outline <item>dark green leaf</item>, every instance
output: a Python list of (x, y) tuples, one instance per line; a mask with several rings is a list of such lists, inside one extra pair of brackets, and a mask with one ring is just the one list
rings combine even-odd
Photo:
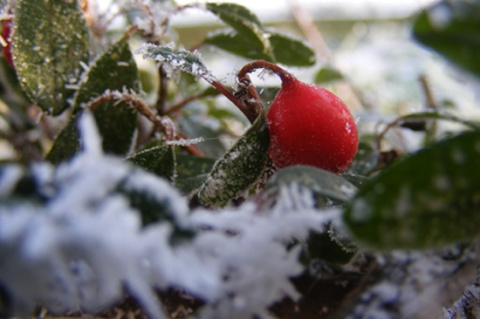
[[(306, 244), (306, 250), (308, 250), (304, 252), (305, 257), (310, 261), (317, 259), (324, 261), (341, 264), (344, 264), (351, 260), (351, 259), (355, 254), (355, 247), (346, 245), (351, 245), (351, 243), (347, 243), (344, 245), (336, 238), (331, 237), (336, 235), (331, 235), (327, 232), (322, 233), (314, 233), (310, 235)], [(332, 229), (331, 232), (335, 232)]]
[(316, 61), (315, 54), (312, 48), (303, 41), (294, 37), (279, 33), (271, 32), (269, 38), (271, 45), (273, 49), (273, 54), (275, 58), (275, 62), (291, 66), (309, 66), (314, 65)]
[(82, 12), (78, 6), (78, 1), (52, 0), (19, 0), (15, 12), (14, 20), (16, 25), (14, 33), (12, 51), (17, 73), (23, 88), (30, 98), (45, 111), (55, 115), (60, 113), (69, 106), (69, 101), (76, 91), (68, 86), (76, 84), (81, 72), (81, 63), (88, 63), (89, 42), (88, 33)]
[(221, 205), (236, 197), (254, 183), (258, 179), (262, 172), (268, 159), (269, 135), (267, 122), (263, 112), (255, 121), (249, 129), (225, 155), (220, 160), (216, 162), (207, 180), (202, 186), (198, 195), (201, 203), (207, 205)]
[[(49, 161), (56, 163), (69, 159), (80, 149), (77, 127), (77, 119), (86, 105), (107, 91), (117, 91), (130, 90), (139, 91), (139, 84), (137, 68), (126, 40), (122, 40), (114, 45), (93, 63), (80, 86), (74, 101), (74, 110), (75, 114), (65, 129), (60, 133), (47, 157)], [(108, 100), (95, 106), (92, 110), (103, 141), (103, 148), (106, 152), (119, 155), (123, 155), (128, 152), (132, 144), (136, 126), (136, 112), (127, 103)]]
[(316, 73), (314, 81), (317, 84), (322, 84), (335, 81), (342, 80), (344, 79), (342, 73), (335, 69), (329, 67), (326, 67), (322, 68)]
[(187, 155), (177, 155), (177, 175), (175, 179), (175, 185), (183, 194), (187, 194), (200, 187), (205, 181), (216, 160), (209, 158)]
[(422, 12), (417, 18), (415, 22), (413, 31), (416, 39), (440, 53), (454, 63), (480, 76), (480, 65), (478, 62), (478, 52), (480, 52), (480, 1), (442, 1), (435, 4)]
[(344, 178), (340, 176), (327, 171), (309, 166), (298, 165), (296, 166), (292, 166), (279, 170), (268, 182), (265, 189), (268, 192), (279, 188), (286, 185), (296, 184), (311, 191), (317, 198), (320, 197), (336, 202), (345, 203), (351, 199), (357, 190), (356, 187)]
[(222, 142), (221, 142), (219, 138), (220, 134), (217, 130), (213, 130), (210, 126), (202, 123), (205, 121), (203, 116), (190, 115), (192, 116), (184, 116), (180, 118), (178, 124), (180, 128), (186, 135), (191, 136), (201, 136), (205, 140), (203, 142), (198, 144), (198, 148), (206, 154), (211, 157), (218, 157), (225, 153), (226, 149)]
[(207, 44), (213, 45), (221, 49), (231, 53), (248, 59), (257, 60), (265, 60), (273, 62), (274, 58), (268, 51), (266, 53), (263, 46), (254, 45), (247, 37), (242, 36), (233, 30), (222, 30), (222, 32), (217, 32), (211, 33), (204, 39), (204, 43)]
[(247, 41), (249, 48), (254, 48), (267, 56), (272, 56), (272, 49), (268, 40), (268, 35), (265, 31), (261, 23), (256, 16), (256, 15), (243, 6), (231, 3), (207, 3), (205, 8), (215, 14), (224, 22), (233, 28), (241, 37)]
[(181, 221), (179, 215), (186, 212), (187, 208), (185, 202), (185, 207), (181, 207), (184, 199), (168, 182), (154, 175), (139, 169), (133, 169), (130, 173), (117, 187), (116, 191), (124, 196), (129, 202), (130, 206), (138, 211), (142, 218), (142, 223), (145, 225), (158, 222), (168, 222), (173, 228), (173, 232), (171, 241), (176, 242), (190, 239), (195, 235), (195, 231)]
[(175, 174), (175, 156), (172, 146), (156, 146), (148, 148), (136, 153), (128, 158), (128, 159), (136, 165), (144, 169), (168, 180), (173, 181)]
[(427, 248), (456, 242), (477, 237), (480, 233), (480, 171), (477, 166), (480, 153), (480, 130), (461, 134), (455, 137), (438, 142), (393, 164), (375, 177), (365, 182), (345, 212), (345, 221), (354, 236), (369, 246), (384, 249), (407, 248)]
[(271, 52), (266, 52), (262, 47), (254, 46), (250, 40), (233, 30), (222, 30), (222, 31), (209, 34), (204, 41), (204, 43), (212, 45), (229, 52), (248, 59), (261, 60), (266, 60), (287, 65), (296, 66), (309, 66), (315, 64), (315, 54), (311, 48), (302, 41), (298, 39), (278, 33), (266, 33), (272, 49)]
[(175, 50), (170, 47), (171, 46), (165, 45), (145, 44), (135, 53), (142, 54), (144, 59), (150, 59), (161, 63), (168, 75), (170, 75), (177, 70), (189, 73), (190, 74), (210, 79), (211, 75), (198, 54), (185, 50)]
[(2, 189), (0, 191), (0, 208), (6, 206), (22, 204), (25, 205), (26, 203), (33, 204), (41, 204), (46, 200), (46, 196), (42, 192), (46, 191), (41, 186), (32, 172), (18, 165), (9, 164), (11, 165), (4, 165), (0, 166), (0, 185), (2, 185)]

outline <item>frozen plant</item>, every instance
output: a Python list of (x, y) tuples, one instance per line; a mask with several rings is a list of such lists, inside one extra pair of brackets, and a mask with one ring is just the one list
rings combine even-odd
[[(13, 297), (16, 313), (27, 314), (38, 304), (46, 307), (55, 314), (73, 311), (99, 312), (122, 300), (127, 292), (136, 298), (152, 318), (163, 318), (164, 314), (156, 300), (154, 290), (172, 287), (183, 290), (207, 302), (200, 314), (206, 318), (250, 318), (253, 314), (267, 318), (266, 308), (272, 303), (285, 297), (298, 298), (298, 294), (289, 280), (303, 271), (298, 259), (298, 248), (289, 249), (288, 244), (293, 240), (305, 240), (311, 230), (321, 230), (338, 215), (336, 210), (319, 214), (310, 193), (297, 187), (282, 188), (279, 202), (269, 210), (260, 211), (252, 202), (236, 208), (217, 210), (197, 209), (189, 212), (185, 200), (164, 180), (134, 167), (120, 159), (102, 154), (100, 141), (91, 113), (85, 112), (80, 122), (83, 139), (83, 151), (72, 160), (55, 168), (47, 163), (39, 163), (27, 169), (15, 165), (3, 167), (0, 177), (2, 203), (0, 210), (0, 282)], [(134, 201), (135, 196), (142, 196), (154, 203), (155, 212), (144, 212)], [(143, 213), (158, 213), (161, 218), (147, 226), (142, 226)], [(172, 241), (177, 229), (190, 230), (191, 234), (178, 241)], [(21, 191), (27, 184), (34, 189), (30, 192)]]

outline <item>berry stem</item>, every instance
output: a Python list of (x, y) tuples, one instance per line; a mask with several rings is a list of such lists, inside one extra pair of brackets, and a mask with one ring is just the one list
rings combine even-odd
[(273, 72), (280, 77), (282, 83), (291, 81), (296, 78), (290, 73), (285, 70), (274, 63), (263, 60), (258, 60), (247, 64), (242, 67), (238, 74), (238, 78), (240, 82), (250, 73), (258, 69), (265, 69), (269, 70)]

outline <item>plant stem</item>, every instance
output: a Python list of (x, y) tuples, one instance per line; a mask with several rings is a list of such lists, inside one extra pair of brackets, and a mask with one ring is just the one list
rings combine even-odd
[(290, 81), (296, 79), (293, 75), (277, 65), (271, 62), (263, 60), (258, 60), (247, 64), (243, 66), (241, 70), (238, 73), (238, 79), (240, 80), (245, 79), (248, 74), (253, 72), (258, 69), (267, 69), (273, 72), (280, 77), (282, 83)]
[(245, 115), (250, 122), (250, 124), (254, 122), (257, 116), (258, 115), (249, 108), (236, 96), (227, 89), (223, 84), (216, 80), (209, 81), (209, 83), (234, 104)]

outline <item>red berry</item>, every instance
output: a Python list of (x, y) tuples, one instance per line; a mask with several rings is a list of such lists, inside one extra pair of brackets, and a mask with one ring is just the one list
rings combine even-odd
[(14, 66), (11, 51), (11, 41), (10, 37), (12, 25), (12, 20), (8, 19), (3, 21), (2, 38), (6, 41), (6, 45), (2, 48), (3, 55), (7, 63), (13, 68)]
[(301, 82), (292, 76), (283, 78), (282, 87), (273, 102), (267, 116), (271, 141), (269, 152), (271, 158), (277, 169), (292, 165), (309, 165), (339, 174), (347, 170), (354, 158), (358, 147), (358, 134), (355, 121), (346, 105), (336, 96), (328, 90)]

